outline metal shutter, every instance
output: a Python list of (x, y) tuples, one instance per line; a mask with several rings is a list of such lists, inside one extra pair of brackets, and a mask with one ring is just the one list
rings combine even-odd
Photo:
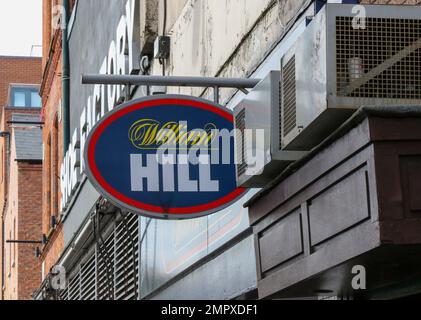
[(81, 300), (80, 283), (80, 275), (79, 270), (69, 282), (68, 291), (68, 300)]
[(132, 300), (137, 299), (138, 275), (138, 216), (133, 214), (129, 214), (116, 226), (115, 233), (115, 300)]
[(59, 295), (60, 300), (69, 300), (68, 293), (68, 286), (66, 289), (61, 291)]
[(139, 260), (139, 244), (138, 231), (139, 229), (138, 216), (134, 214), (129, 214), (121, 221), (116, 223), (114, 227), (108, 225), (108, 235), (104, 241), (104, 245), (99, 238), (97, 243), (92, 243), (89, 255), (85, 255), (80, 261), (85, 261), (76, 265), (70, 273), (72, 276), (68, 282), (67, 288), (60, 293), (60, 300), (137, 300), (139, 272), (138, 264)]
[(114, 298), (113, 287), (114, 289), (114, 281), (113, 277), (114, 271), (114, 232), (112, 232), (110, 236), (106, 239), (104, 245), (97, 245), (97, 251), (98, 257), (97, 262), (98, 266), (97, 270), (98, 296), (98, 300), (113, 300)]
[(81, 284), (81, 300), (95, 300), (96, 296), (96, 275), (96, 257), (94, 252), (91, 256), (87, 261), (87, 262), (82, 265), (80, 270)]

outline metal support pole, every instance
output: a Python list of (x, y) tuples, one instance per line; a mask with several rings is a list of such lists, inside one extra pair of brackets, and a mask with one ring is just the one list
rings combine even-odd
[(214, 88), (214, 102), (218, 104), (219, 104), (219, 98), (220, 100), (219, 93), (219, 88), (220, 87), (216, 86)]
[(130, 84), (126, 84), (125, 93), (125, 102), (128, 102), (130, 99), (130, 91), (131, 89)]
[(24, 240), (6, 240), (6, 243), (9, 244), (42, 244), (42, 241), (38, 241)]
[(195, 77), (173, 76), (154, 76), (132, 75), (82, 75), (82, 84), (92, 84), (115, 85), (126, 85), (128, 84), (137, 86), (142, 85), (153, 86), (151, 85), (162, 86), (189, 87), (201, 87), (205, 88), (210, 87), (226, 88), (249, 89), (254, 88), (262, 79), (228, 78), (214, 77)]

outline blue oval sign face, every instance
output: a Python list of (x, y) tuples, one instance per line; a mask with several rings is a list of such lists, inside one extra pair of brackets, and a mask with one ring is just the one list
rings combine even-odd
[(86, 173), (90, 181), (102, 195), (120, 207), (139, 214), (155, 218), (170, 219), (186, 219), (199, 217), (216, 212), (230, 205), (245, 193), (245, 189), (237, 188), (236, 181), (234, 154), (234, 129), (232, 113), (226, 108), (205, 100), (191, 97), (175, 95), (167, 95), (158, 97), (150, 97), (133, 101), (116, 108), (99, 121), (91, 131), (87, 140), (84, 155)]

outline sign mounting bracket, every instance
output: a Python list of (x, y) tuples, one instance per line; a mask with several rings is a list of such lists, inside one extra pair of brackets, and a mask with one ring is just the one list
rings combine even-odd
[(82, 75), (82, 84), (122, 85), (143, 85), (150, 86), (154, 85), (161, 86), (186, 87), (201, 87), (206, 88), (210, 87), (214, 89), (214, 102), (218, 103), (220, 99), (220, 88), (235, 88), (245, 93), (249, 92), (245, 89), (253, 89), (262, 79), (234, 78), (212, 77), (173, 76), (155, 76), (133, 75), (116, 75), (88, 74), (86, 75)]

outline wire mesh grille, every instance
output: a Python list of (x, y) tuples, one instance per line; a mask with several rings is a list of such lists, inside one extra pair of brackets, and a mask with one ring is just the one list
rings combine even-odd
[[(283, 97), (282, 101), (283, 107), (283, 111), (281, 115), (281, 129), (282, 127), (285, 135), (289, 134), (296, 126), (297, 119), (296, 118), (296, 78), (295, 55), (285, 64), (282, 69), (282, 91)], [(282, 142), (282, 136), (280, 140)]]
[(352, 17), (336, 17), (336, 41), (337, 92), (337, 96), (348, 97), (375, 98), (399, 100), (397, 99), (421, 99), (421, 20), (386, 18), (366, 18), (366, 29), (353, 29)]

